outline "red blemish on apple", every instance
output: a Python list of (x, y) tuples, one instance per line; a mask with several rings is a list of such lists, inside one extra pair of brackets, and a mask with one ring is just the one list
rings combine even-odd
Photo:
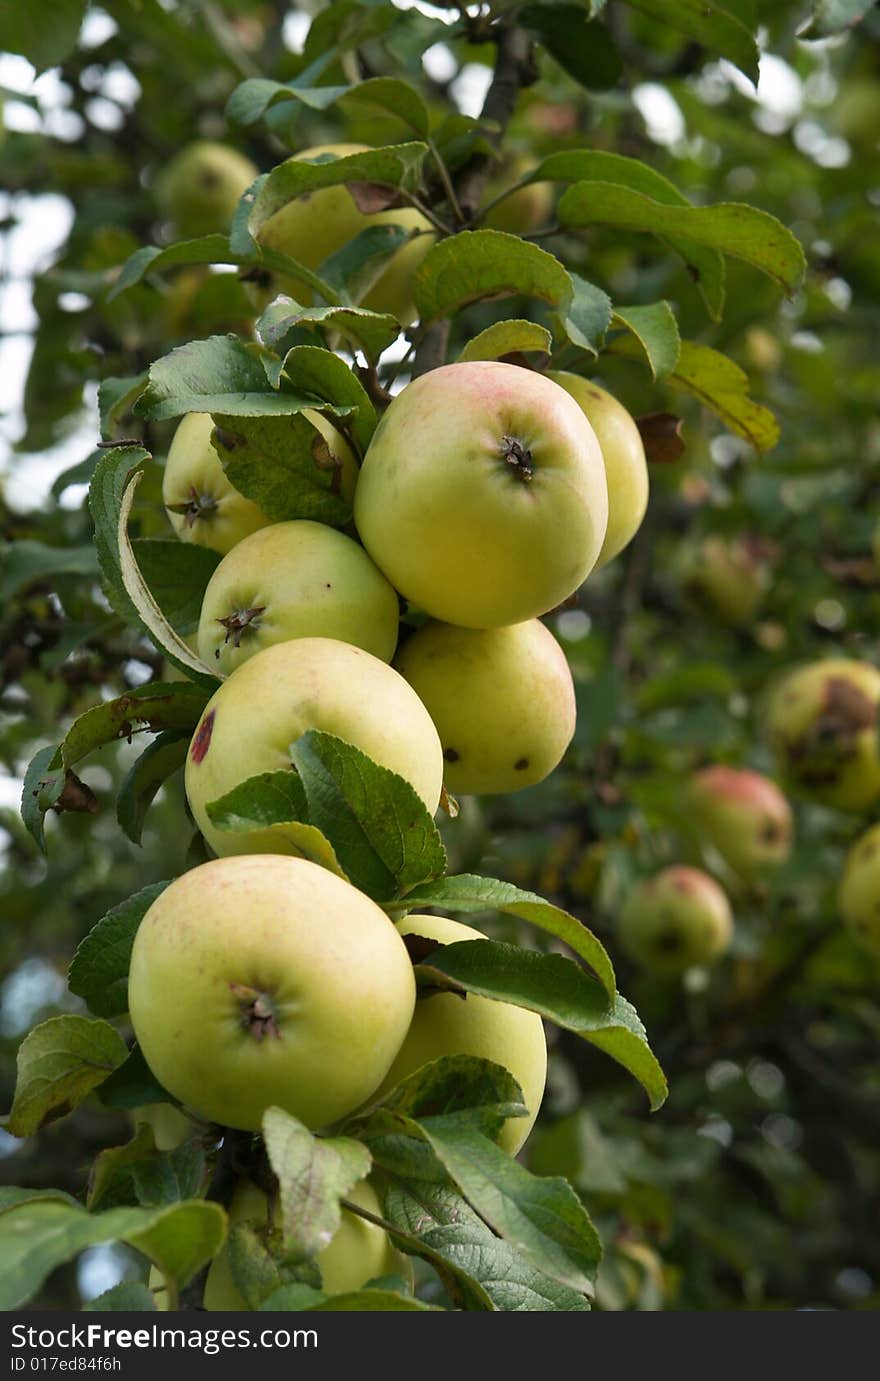
[(216, 710), (212, 710), (204, 717), (193, 738), (190, 749), (190, 756), (192, 761), (197, 764), (201, 763), (206, 755), (211, 741)]

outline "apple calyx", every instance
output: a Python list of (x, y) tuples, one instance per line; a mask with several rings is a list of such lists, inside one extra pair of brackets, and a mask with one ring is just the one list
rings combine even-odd
[[(224, 644), (228, 644), (231, 638), (234, 649), (239, 648), (242, 636), (249, 631), (254, 631), (259, 625), (259, 616), (265, 612), (265, 606), (236, 611), (228, 616), (215, 620), (225, 628)], [(215, 657), (219, 658), (219, 647), (215, 652)]]
[(168, 505), (169, 511), (183, 517), (186, 526), (191, 529), (198, 520), (203, 520), (212, 517), (218, 508), (218, 502), (215, 496), (198, 492), (194, 486), (190, 486), (189, 499), (184, 503)]
[(242, 1027), (260, 1044), (268, 1035), (280, 1040), (281, 1032), (272, 1002), (268, 994), (249, 986), (230, 982), (229, 988), (238, 1003)]
[(533, 461), (531, 451), (516, 438), (505, 434), (501, 441), (501, 452), (504, 459), (512, 468), (517, 478), (523, 482), (531, 481), (534, 471)]

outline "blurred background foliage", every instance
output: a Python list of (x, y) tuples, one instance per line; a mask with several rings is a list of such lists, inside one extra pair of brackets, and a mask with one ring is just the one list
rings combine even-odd
[[(582, 916), (606, 942), (671, 1081), (670, 1103), (650, 1118), (637, 1088), (585, 1044), (556, 1033), (546, 1105), (528, 1152), (535, 1171), (567, 1174), (583, 1195), (608, 1247), (597, 1300), (604, 1310), (873, 1309), (880, 1301), (880, 1241), (871, 1229), (880, 1179), (880, 961), (856, 949), (840, 925), (835, 894), (845, 852), (866, 821), (797, 801), (795, 853), (773, 880), (746, 887), (692, 837), (682, 806), (682, 784), (693, 768), (716, 761), (773, 772), (764, 725), (767, 690), (789, 664), (838, 651), (877, 663), (880, 572), (871, 551), (880, 493), (880, 233), (880, 20), (875, 10), (854, 30), (820, 40), (798, 37), (812, 8), (802, 0), (756, 0), (763, 63), (757, 91), (736, 69), (642, 8), (609, 1), (603, 12), (607, 90), (577, 81), (576, 44), (542, 57), (538, 80), (523, 93), (504, 145), (513, 160), (584, 145), (641, 158), (697, 202), (747, 200), (793, 227), (809, 259), (806, 286), (787, 301), (770, 280), (731, 263), (724, 321), (711, 324), (686, 271), (651, 240), (600, 229), (540, 241), (619, 302), (674, 301), (683, 335), (725, 351), (747, 371), (753, 395), (777, 414), (780, 444), (761, 458), (689, 397), (654, 384), (641, 364), (602, 353), (592, 372), (637, 415), (667, 409), (683, 417), (684, 455), (653, 467), (650, 513), (634, 545), (589, 582), (576, 604), (550, 621), (570, 657), (580, 698), (577, 736), (563, 766), (547, 783), (512, 797), (464, 801), (460, 818), (443, 825), (452, 869), (494, 873), (538, 890)], [(138, 745), (106, 749), (83, 770), (96, 810), (50, 824), (48, 860), (40, 856), (16, 814), (21, 775), (30, 756), (87, 706), (161, 672), (161, 658), (113, 615), (97, 587), (84, 487), (95, 459), (97, 383), (109, 376), (132, 376), (178, 342), (227, 330), (248, 332), (252, 310), (236, 276), (183, 267), (107, 303), (113, 272), (137, 245), (170, 238), (156, 201), (157, 179), (173, 153), (196, 136), (226, 139), (267, 170), (288, 150), (342, 138), (380, 144), (405, 136), (392, 116), (278, 106), (267, 128), (229, 129), (223, 107), (238, 82), (254, 74), (289, 80), (324, 53), (323, 83), (389, 73), (415, 82), (437, 112), (478, 114), (493, 60), (476, 12), (339, 0), (325, 7), (266, 0), (114, 0), (88, 9), (74, 46), (47, 24), (44, 76), (13, 52), (0, 60), (6, 126), (0, 150), (2, 469), (0, 795), (0, 1083), (10, 1103), (17, 1043), (36, 1020), (72, 1006), (63, 978), (74, 946), (103, 911), (146, 883), (182, 872), (191, 842), (179, 782), (163, 787), (137, 849), (117, 827), (113, 797)], [(630, 967), (615, 936), (615, 919), (631, 882), (670, 861), (705, 865), (730, 892), (737, 922), (733, 951), (718, 968), (670, 980)], [(126, 1139), (128, 1120), (91, 1102), (24, 1145), (0, 1132), (3, 1181), (80, 1191), (96, 1149)], [(125, 1270), (125, 1253), (97, 1252), (51, 1278), (40, 1303), (57, 1307), (99, 1292)], [(165, 534), (158, 466), (139, 495), (139, 534)], [(496, 317), (518, 314), (508, 303), (471, 307), (455, 322), (451, 351)], [(739, 541), (762, 555), (743, 572), (723, 559)], [(144, 443), (161, 458), (170, 431), (150, 425)]]

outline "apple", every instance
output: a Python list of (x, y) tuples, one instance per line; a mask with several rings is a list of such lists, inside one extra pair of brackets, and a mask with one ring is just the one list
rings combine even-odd
[[(528, 1116), (508, 1118), (499, 1135), (499, 1144), (513, 1156), (523, 1146), (534, 1124), (543, 1098), (547, 1068), (547, 1049), (542, 1020), (538, 1014), (517, 1006), (470, 994), (464, 998), (454, 993), (432, 992), (418, 998), (409, 1030), (379, 1091), (388, 1091), (426, 1064), (445, 1056), (466, 1055), (491, 1061), (506, 1068), (520, 1085)], [(411, 914), (396, 924), (401, 935), (418, 935), (444, 944), (487, 939), (484, 934), (466, 925), (445, 917)]]
[(791, 808), (786, 798), (774, 782), (758, 772), (713, 764), (695, 773), (689, 784), (689, 802), (697, 829), (735, 871), (746, 879), (785, 862), (791, 851), (793, 824)]
[(624, 946), (636, 961), (659, 974), (674, 975), (696, 965), (709, 965), (716, 962), (730, 946), (733, 930), (733, 918), (727, 896), (717, 883), (703, 871), (687, 866), (673, 865), (662, 870), (652, 878), (636, 883), (627, 897), (620, 915), (620, 936)]
[[(524, 235), (547, 223), (553, 208), (553, 195), (551, 183), (535, 181), (510, 194), (485, 214), (483, 221), (484, 227), (516, 235)], [(534, 161), (527, 156), (516, 155), (505, 162), (494, 176), (490, 179), (486, 189), (486, 200), (490, 202), (524, 178), (535, 166)]]
[(880, 956), (880, 825), (873, 825), (854, 844), (847, 857), (839, 891), (839, 904), (845, 923), (855, 939), (863, 948)]
[(464, 627), (486, 628), (523, 622), (561, 604), (583, 583), (599, 556), (608, 523), (608, 493), (601, 450), (593, 430), (575, 401), (557, 384), (538, 373), (502, 362), (477, 361), (448, 364), (416, 378), (390, 403), (367, 449), (355, 497), (355, 523), (366, 549), (397, 590), (435, 619)]
[(274, 644), (306, 636), (325, 636), (360, 647), (387, 663), (393, 656), (398, 637), (399, 605), (396, 593), (359, 544), (335, 529), (318, 522), (299, 520), (268, 525), (240, 541), (221, 561), (205, 589), (199, 626), (198, 645), (200, 658), (226, 675), (260, 650)]
[(403, 646), (394, 664), (424, 703), (438, 731), (443, 748), (445, 785), (454, 793), (507, 793), (540, 782), (558, 765), (574, 734), (576, 712), (574, 686), (566, 657), (550, 631), (537, 619), (505, 627), (482, 630), (431, 622), (416, 631)]
[[(360, 211), (346, 184), (322, 189), (295, 199), (275, 213), (259, 231), (258, 238), (260, 244), (296, 260), (311, 270), (318, 270), (325, 260), (340, 250), (364, 230), (372, 226), (388, 224), (401, 226), (413, 233), (413, 237), (398, 249), (374, 284), (364, 296), (361, 305), (378, 312), (388, 312), (406, 326), (415, 319), (416, 310), (412, 300), (412, 280), (419, 265), (436, 238), (427, 219), (416, 209), (404, 207), (368, 214)], [(327, 156), (342, 157), (370, 151), (366, 145), (340, 143), (311, 147), (294, 156), (296, 160), (316, 160)], [(281, 277), (275, 284), (275, 291), (288, 293), (301, 305), (311, 305), (311, 291), (300, 282)]]
[(877, 715), (880, 702), (880, 671), (868, 663), (846, 658), (831, 658), (814, 662), (789, 673), (776, 688), (769, 701), (768, 722), (770, 736), (784, 774), (796, 789), (824, 804), (848, 811), (861, 811), (872, 805), (880, 794), (880, 750), (878, 746)]
[(131, 1110), (131, 1118), (135, 1128), (142, 1123), (146, 1123), (152, 1131), (155, 1145), (160, 1152), (175, 1150), (185, 1142), (199, 1134), (199, 1127), (194, 1121), (173, 1104), (166, 1102), (162, 1102), (139, 1106)]
[[(168, 452), (163, 479), (163, 500), (170, 521), (180, 539), (208, 547), (224, 555), (245, 537), (268, 525), (271, 521), (259, 507), (236, 490), (226, 475), (219, 455), (213, 443), (214, 423), (210, 413), (189, 413), (179, 423)], [(316, 429), (340, 465), (340, 491), (345, 499), (352, 500), (357, 479), (357, 462), (345, 438), (319, 413), (307, 408), (302, 414)]]
[(160, 208), (181, 238), (191, 238), (213, 233), (228, 232), (240, 198), (258, 176), (258, 170), (251, 160), (236, 150), (219, 142), (200, 140), (190, 144), (178, 152), (157, 179), (156, 190)]
[(648, 469), (641, 435), (632, 416), (611, 394), (590, 380), (561, 370), (547, 375), (571, 395), (581, 408), (596, 434), (602, 451), (608, 488), (609, 511), (607, 532), (596, 564), (597, 569), (612, 559), (630, 542), (642, 523), (647, 506), (649, 489)]
[[(359, 1290), (369, 1281), (390, 1275), (411, 1276), (411, 1268), (405, 1257), (394, 1248), (386, 1231), (343, 1207), (339, 1227), (327, 1246), (316, 1256), (315, 1261), (321, 1272), (323, 1290), (328, 1294), (340, 1294)], [(250, 1222), (265, 1230), (271, 1230), (277, 1223), (280, 1208), (276, 1199), (272, 1204), (266, 1194), (251, 1181), (243, 1179), (237, 1185), (228, 1209), (230, 1229), (240, 1222)], [(224, 1246), (212, 1262), (206, 1278), (203, 1303), (208, 1312), (243, 1311), (248, 1308), (234, 1280), (230, 1266), (228, 1246)], [(356, 1184), (346, 1197), (367, 1211), (382, 1217), (382, 1207), (373, 1183), (368, 1179)]]
[(329, 1126), (359, 1106), (380, 1085), (404, 1039), (412, 1016), (415, 992), (411, 961), (396, 929), (379, 907), (345, 880), (307, 860), (275, 855), (256, 855), (209, 861), (179, 877), (151, 904), (137, 931), (131, 957), (128, 998), (131, 1022), (145, 1061), (164, 1088), (201, 1120), (257, 1132), (267, 1107), (280, 1106), (313, 1129)]
[(407, 779), (432, 813), (437, 809), (442, 786), (443, 760), (439, 735), (420, 699), (399, 673), (364, 650), (327, 638), (303, 638), (265, 648), (242, 664), (215, 693), (204, 710), (188, 751), (185, 772), (185, 789), (194, 818), (212, 850), (219, 855), (266, 852), (299, 853), (281, 825), (253, 831), (224, 831), (210, 824), (205, 807), (254, 774), (290, 767), (289, 746), (310, 729), (323, 730), (350, 742), (374, 760)]
[(687, 587), (725, 623), (735, 628), (744, 628), (752, 624), (772, 584), (773, 564), (771, 558), (772, 546), (759, 538), (744, 536), (728, 539), (715, 534), (705, 537), (688, 559), (685, 577)]

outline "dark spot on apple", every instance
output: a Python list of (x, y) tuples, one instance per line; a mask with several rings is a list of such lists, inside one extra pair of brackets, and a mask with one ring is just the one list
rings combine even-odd
[(760, 842), (767, 845), (773, 845), (781, 841), (783, 837), (783, 831), (778, 822), (767, 820), (760, 829), (759, 836)]
[(682, 946), (682, 938), (680, 934), (672, 930), (662, 931), (656, 938), (655, 945), (658, 952), (666, 954), (672, 954), (681, 950)]
[(521, 757), (514, 764), (514, 770), (519, 771), (523, 771), (529, 767), (529, 759), (526, 757)]
[(443, 756), (445, 760), (450, 763), (455, 763), (460, 759), (460, 755), (458, 751), (451, 747), (443, 749)]
[(327, 582), (325, 586), (326, 589), (329, 590), (332, 588), (331, 583)]
[(212, 736), (216, 710), (211, 710), (203, 719), (195, 733), (190, 748), (190, 758), (196, 764), (201, 763), (205, 757), (209, 748)]

